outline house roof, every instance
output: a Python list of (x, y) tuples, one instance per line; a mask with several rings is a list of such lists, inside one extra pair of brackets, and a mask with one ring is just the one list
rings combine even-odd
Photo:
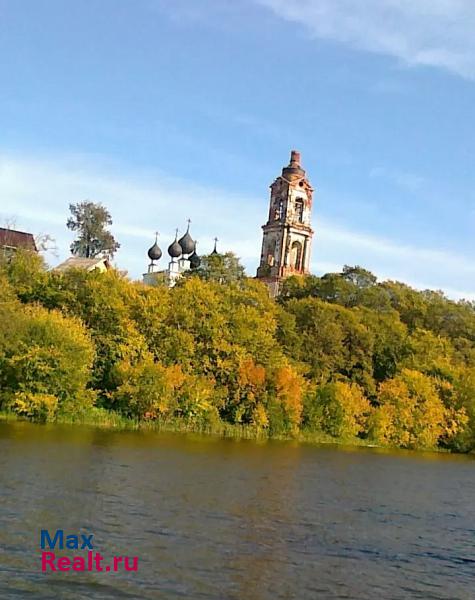
[(30, 233), (24, 232), (6, 228), (0, 228), (0, 247), (9, 247), (18, 249), (20, 248), (33, 251), (37, 251), (36, 243), (32, 234)]
[(56, 271), (64, 271), (70, 268), (75, 268), (84, 269), (88, 271), (91, 271), (103, 265), (108, 270), (111, 266), (107, 258), (89, 258), (77, 257), (73, 256), (58, 265), (53, 269)]

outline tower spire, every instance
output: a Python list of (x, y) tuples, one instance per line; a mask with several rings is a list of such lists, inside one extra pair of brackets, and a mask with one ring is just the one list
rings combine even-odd
[(289, 166), (298, 167), (300, 166), (300, 152), (296, 150), (292, 150), (291, 153), (290, 162)]

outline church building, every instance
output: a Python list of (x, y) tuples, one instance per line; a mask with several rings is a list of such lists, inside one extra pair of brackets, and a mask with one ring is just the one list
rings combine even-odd
[(168, 248), (168, 252), (170, 259), (167, 270), (157, 270), (156, 263), (162, 256), (162, 251), (158, 245), (158, 232), (156, 235), (155, 242), (149, 249), (147, 254), (150, 259), (147, 273), (143, 274), (143, 282), (150, 285), (154, 285), (161, 281), (166, 283), (172, 288), (187, 270), (200, 268), (201, 260), (196, 251), (196, 246), (197, 242), (193, 240), (190, 234), (190, 220), (188, 220), (188, 226), (184, 235), (178, 240), (178, 228), (176, 231), (175, 238)]
[[(289, 165), (284, 167), (280, 176), (275, 179), (271, 186), (268, 220), (262, 227), (263, 235), (260, 262), (256, 278), (267, 284), (271, 296), (276, 297), (279, 293), (282, 280), (292, 275), (304, 275), (309, 273), (311, 247), (313, 232), (311, 225), (311, 214), (313, 189), (300, 162), (300, 153), (292, 150)], [(143, 282), (152, 285), (165, 281), (171, 288), (189, 270), (200, 268), (201, 260), (196, 251), (196, 243), (190, 235), (190, 220), (188, 226), (184, 235), (178, 240), (178, 229), (174, 240), (168, 248), (169, 261), (167, 269), (159, 269), (156, 264), (162, 256), (162, 251), (158, 245), (157, 238), (148, 251), (150, 262), (147, 273), (143, 274)], [(217, 254), (216, 244), (212, 254)]]
[(292, 150), (289, 165), (282, 169), (282, 173), (270, 186), (270, 199), (268, 221), (263, 227), (263, 237), (260, 264), (257, 270), (257, 278), (266, 283), (272, 296), (277, 297), (282, 280), (291, 275), (303, 275), (309, 273), (311, 247), (313, 232), (311, 225), (311, 214), (313, 189), (300, 162), (300, 152)]

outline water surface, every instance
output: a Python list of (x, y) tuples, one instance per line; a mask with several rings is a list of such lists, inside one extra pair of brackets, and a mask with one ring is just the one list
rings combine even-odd
[[(475, 599), (475, 461), (472, 457), (313, 446), (279, 442), (258, 443), (206, 437), (136, 432), (113, 432), (80, 427), (38, 426), (23, 423), (0, 423), (0, 599), (212, 599), (221, 600), (320, 599)], [(97, 573), (40, 573), (39, 529), (58, 530), (93, 533), (96, 547), (104, 556), (125, 555), (139, 556), (139, 572)]]

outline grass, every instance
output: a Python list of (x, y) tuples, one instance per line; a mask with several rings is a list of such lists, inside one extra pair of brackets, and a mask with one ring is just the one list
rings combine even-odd
[[(182, 419), (172, 419), (152, 421), (140, 421), (123, 416), (116, 412), (96, 407), (74, 414), (59, 414), (54, 423), (83, 426), (91, 426), (106, 429), (129, 431), (160, 431), (174, 433), (194, 433), (217, 436), (225, 438), (244, 439), (260, 441), (267, 440), (291, 440), (314, 444), (341, 444), (359, 446), (370, 446), (369, 442), (355, 437), (347, 438), (335, 438), (321, 431), (300, 431), (296, 434), (286, 433), (272, 434), (265, 430), (251, 425), (232, 424), (221, 421), (210, 424), (202, 424), (194, 422), (188, 422)], [(23, 419), (14, 413), (0, 410), (0, 421), (19, 421)]]
[(3, 421), (18, 421), (19, 419), (17, 415), (15, 413), (6, 411), (0, 411), (0, 420)]

